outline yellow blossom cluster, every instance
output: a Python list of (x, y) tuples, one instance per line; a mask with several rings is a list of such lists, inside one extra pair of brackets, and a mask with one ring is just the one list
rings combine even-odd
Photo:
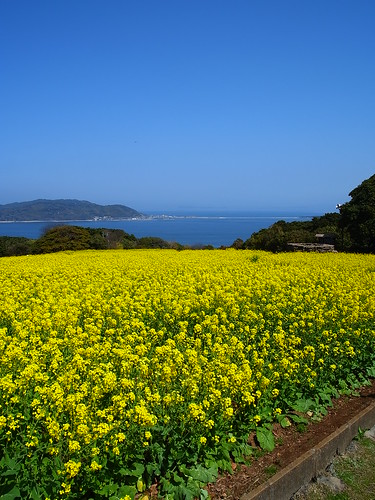
[(206, 449), (218, 443), (221, 435), (234, 444), (240, 424), (257, 425), (263, 418), (262, 410), (268, 406), (276, 416), (296, 392), (308, 394), (327, 384), (333, 385), (351, 373), (355, 375), (374, 366), (375, 328), (375, 256), (294, 253), (273, 255), (264, 252), (236, 251), (119, 250), (115, 251), (87, 251), (0, 259), (0, 446), (11, 453), (13, 436), (22, 440), (28, 457), (42, 449), (45, 455), (60, 460), (61, 496), (67, 496), (82, 475), (102, 474), (109, 456), (113, 460), (125, 460), (132, 450), (149, 448), (159, 439), (164, 439), (161, 429), (167, 426), (170, 434), (191, 436), (191, 442)]

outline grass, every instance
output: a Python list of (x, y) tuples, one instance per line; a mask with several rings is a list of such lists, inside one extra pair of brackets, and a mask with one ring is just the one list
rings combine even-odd
[(312, 483), (305, 492), (295, 496), (296, 500), (375, 500), (375, 441), (365, 437), (359, 437), (353, 450), (349, 451), (343, 455), (335, 458), (332, 465), (332, 470), (335, 476), (339, 478), (345, 485), (345, 489), (341, 492), (336, 493), (332, 491), (325, 485), (316, 482)]
[(274, 475), (278, 472), (278, 467), (274, 464), (268, 467), (267, 467), (265, 471), (268, 478), (272, 477)]

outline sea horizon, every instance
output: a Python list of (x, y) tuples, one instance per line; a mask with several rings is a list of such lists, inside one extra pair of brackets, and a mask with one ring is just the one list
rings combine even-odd
[(183, 245), (211, 245), (215, 247), (229, 246), (238, 238), (246, 240), (255, 232), (267, 228), (279, 220), (283, 220), (287, 222), (308, 220), (320, 214), (303, 213), (295, 211), (282, 211), (278, 213), (259, 211), (227, 211), (223, 210), (211, 211), (183, 211), (179, 210), (173, 211), (150, 211), (140, 218), (106, 219), (108, 218), (81, 220), (48, 220), (26, 221), (0, 221), (0, 236), (21, 237), (37, 239), (47, 230), (55, 226), (64, 224), (95, 228), (121, 229), (130, 234), (134, 234), (137, 238), (149, 236), (162, 238), (167, 241), (177, 242)]

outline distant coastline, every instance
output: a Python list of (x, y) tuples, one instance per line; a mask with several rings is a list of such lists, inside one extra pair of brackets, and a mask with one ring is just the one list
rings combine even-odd
[(26, 222), (49, 221), (53, 222), (82, 221), (93, 221), (98, 220), (102, 221), (121, 220), (132, 218), (142, 218), (143, 214), (130, 207), (123, 205), (100, 205), (87, 201), (71, 199), (50, 200), (44, 199), (33, 200), (33, 201), (9, 203), (10, 204), (0, 205), (0, 221), (5, 222)]
[(104, 218), (82, 219), (51, 219), (19, 220), (0, 220), (0, 223), (9, 224), (20, 223), (64, 223), (87, 222), (110, 222), (132, 220), (139, 220), (146, 219), (149, 217), (144, 216), (140, 217), (135, 217), (113, 218)]

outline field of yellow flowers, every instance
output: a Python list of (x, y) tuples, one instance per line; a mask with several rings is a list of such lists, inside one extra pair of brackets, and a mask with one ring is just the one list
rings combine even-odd
[(247, 441), (250, 432), (255, 432), (259, 443), (265, 450), (273, 448), (272, 423), (277, 421), (286, 426), (299, 417), (291, 409), (324, 409), (331, 397), (357, 386), (375, 375), (375, 256), (335, 254), (273, 253), (228, 250), (207, 251), (142, 250), (88, 251), (0, 259), (0, 498), (44, 499), (131, 499), (141, 497), (151, 484), (157, 484), (162, 498), (208, 498), (203, 484), (215, 479), (218, 469), (230, 469), (231, 460), (241, 461), (253, 452)]

